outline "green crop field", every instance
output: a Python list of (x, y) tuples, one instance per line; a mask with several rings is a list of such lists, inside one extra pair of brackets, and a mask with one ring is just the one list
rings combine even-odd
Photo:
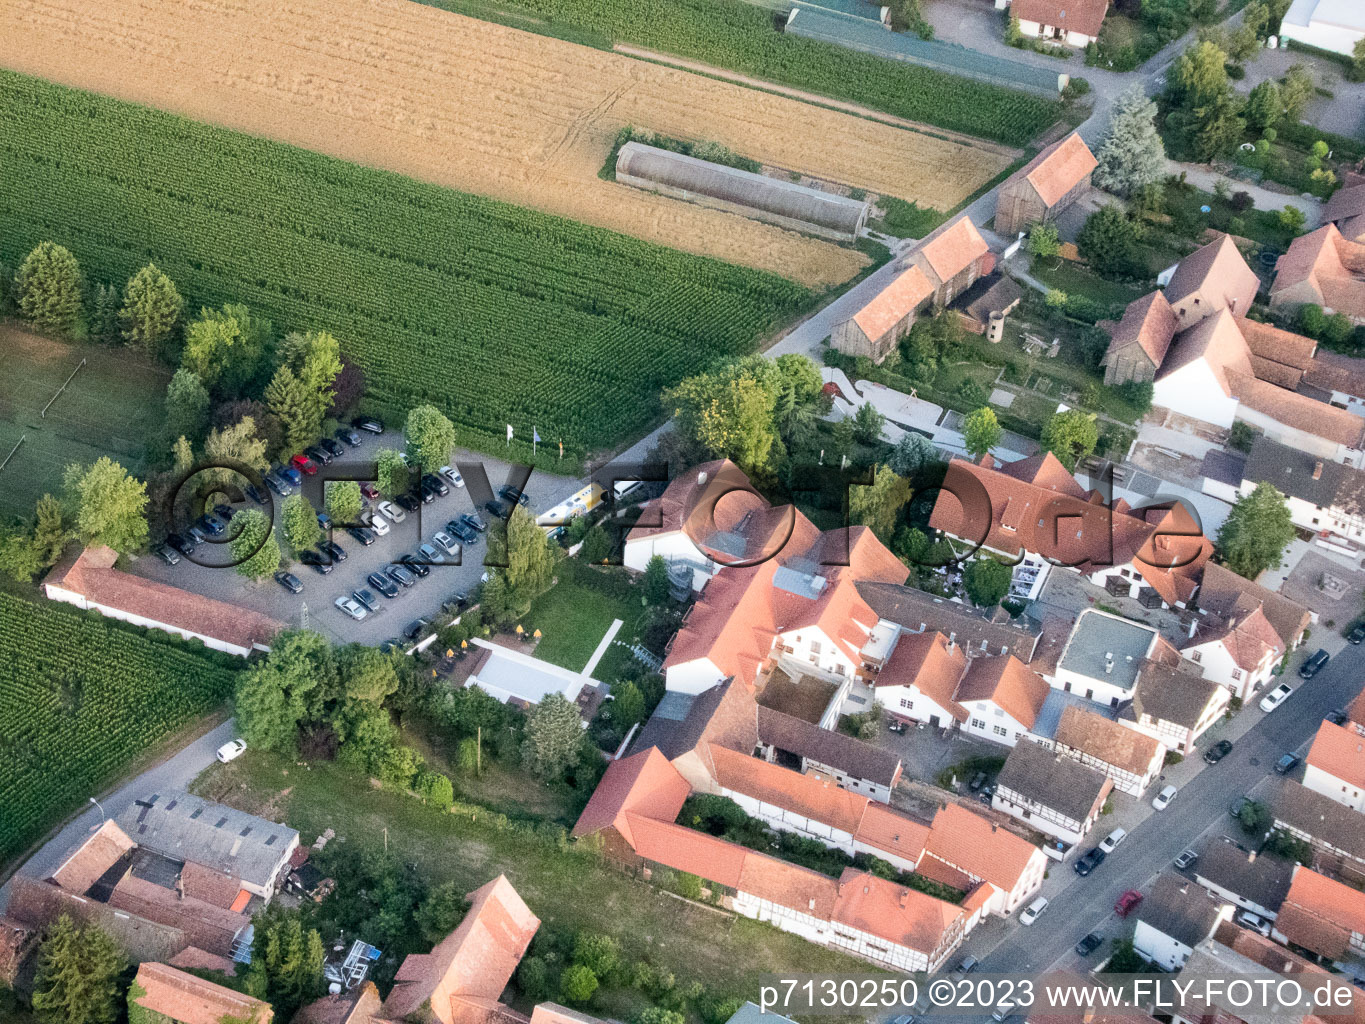
[(505, 423), (516, 425), (519, 443), (536, 426), (544, 440), (542, 456), (561, 438), (572, 457), (611, 445), (643, 429), (657, 414), (657, 393), (717, 357), (752, 351), (759, 337), (812, 301), (806, 289), (776, 276), (670, 250), (618, 234), (0, 70), (0, 261), (15, 265), (36, 242), (51, 239), (72, 249), (92, 281), (121, 282), (150, 258), (174, 278), (190, 307), (240, 301), (273, 320), (278, 330), (328, 329), (366, 372), (371, 407), (397, 416), (419, 402), (433, 402), (456, 421), (464, 444), (503, 451)]
[(194, 654), (173, 638), (150, 632), (144, 635), (56, 605), (32, 603), (0, 592), (0, 863), (20, 852), (42, 832), (117, 776), (143, 751), (227, 700), (236, 674), (210, 653)]
[[(617, 41), (699, 61), (785, 85), (860, 104), (904, 118), (1021, 147), (1059, 118), (1061, 103), (1014, 90), (777, 31), (774, 26), (774, 10), (738, 0), (511, 0), (511, 4), (548, 20), (547, 32), (583, 42), (583, 33), (596, 33), (604, 46)], [(489, 5), (486, 0), (422, 0), (432, 5), (481, 18), (488, 7), (491, 20), (536, 31), (536, 26), (505, 17), (508, 5)]]

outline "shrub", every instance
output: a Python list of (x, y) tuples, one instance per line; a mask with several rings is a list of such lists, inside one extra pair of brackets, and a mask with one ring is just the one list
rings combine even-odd
[(599, 980), (591, 969), (581, 964), (573, 964), (563, 970), (560, 979), (560, 993), (565, 1002), (572, 1004), (585, 1004), (592, 998), (599, 986)]

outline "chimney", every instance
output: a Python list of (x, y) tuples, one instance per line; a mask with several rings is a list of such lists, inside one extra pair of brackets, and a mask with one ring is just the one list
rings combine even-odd
[(1114, 666), (1113, 652), (1106, 652), (1105, 659), (1105, 671), (1106, 675), (1111, 674)]
[(1312, 476), (1312, 480), (1318, 480), (1321, 478), (1323, 467), (1323, 463), (1321, 460), (1317, 460), (1314, 465)]
[(909, 889), (903, 889), (900, 894), (899, 900), (899, 904), (902, 909), (906, 908), (908, 904)]
[(708, 476), (707, 472), (703, 470), (698, 472), (697, 481), (698, 486), (704, 485), (707, 482)]

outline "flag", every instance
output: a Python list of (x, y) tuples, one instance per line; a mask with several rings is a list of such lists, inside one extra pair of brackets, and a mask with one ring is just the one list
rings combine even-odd
[(506, 437), (509, 442), (513, 437), (514, 432), (513, 427), (509, 422), (506, 427)]
[(537, 429), (533, 426), (533, 443), (538, 444), (541, 439), (539, 436)]

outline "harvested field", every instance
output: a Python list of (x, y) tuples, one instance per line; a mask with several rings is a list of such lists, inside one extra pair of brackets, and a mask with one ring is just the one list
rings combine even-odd
[(0, 35), (0, 65), (434, 182), (595, 224), (671, 247), (775, 272), (813, 287), (842, 282), (867, 262), (862, 253), (601, 180), (596, 175), (619, 129), (628, 124), (678, 138), (714, 141), (762, 162), (948, 210), (1005, 167), (1011, 159), (996, 146), (980, 149), (682, 71), (488, 23), (402, 0), (353, 0), (341, 21), (327, 0), (294, 0), (266, 6), (233, 0), (140, 0), (111, 6), (98, 0), (0, 0), (7, 31)]

